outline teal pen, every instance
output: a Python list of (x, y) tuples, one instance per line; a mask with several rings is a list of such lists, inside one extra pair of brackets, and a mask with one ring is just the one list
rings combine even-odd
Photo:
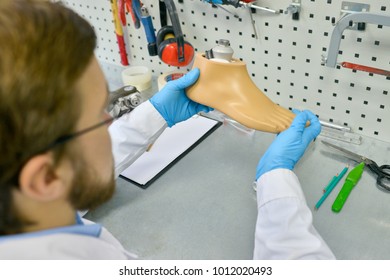
[(328, 184), (323, 190), (324, 194), (328, 189), (329, 187), (334, 183), (337, 178), (337, 176), (333, 176), (333, 177)]
[(322, 197), (320, 199), (316, 204), (315, 206), (315, 210), (318, 210), (319, 208), (328, 196), (336, 186), (338, 183), (346, 173), (348, 169), (348, 167), (345, 167), (338, 176), (337, 176), (335, 180), (332, 179), (331, 184), (329, 185), (325, 188), (326, 190)]

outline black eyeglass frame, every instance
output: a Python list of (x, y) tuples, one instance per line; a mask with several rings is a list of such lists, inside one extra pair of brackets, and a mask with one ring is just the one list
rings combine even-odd
[(112, 123), (113, 121), (117, 119), (118, 118), (110, 117), (103, 121), (91, 126), (76, 132), (66, 135), (60, 137), (53, 142), (45, 148), (42, 152), (48, 151), (75, 138), (85, 134), (98, 128), (104, 125), (108, 125)]
[[(34, 153), (32, 156), (44, 153), (75, 138), (85, 134), (98, 128), (102, 126), (111, 124), (111, 123), (117, 119), (119, 118), (117, 117), (111, 117), (110, 115), (110, 117), (103, 121), (91, 126), (76, 132), (62, 136), (58, 138), (50, 144), (43, 149), (38, 152)], [(18, 171), (14, 178), (10, 180), (11, 184), (17, 186), (18, 184), (17, 179), (19, 175), (20, 171)]]

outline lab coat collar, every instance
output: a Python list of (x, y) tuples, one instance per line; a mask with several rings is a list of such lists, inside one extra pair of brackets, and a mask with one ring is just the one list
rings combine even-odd
[(82, 220), (79, 214), (77, 212), (75, 219), (76, 224), (69, 226), (61, 227), (40, 231), (36, 232), (24, 233), (12, 235), (0, 236), (0, 242), (4, 242), (6, 241), (24, 238), (28, 238), (39, 237), (41, 236), (61, 233), (84, 235), (95, 237), (99, 237), (101, 233), (102, 227), (100, 224), (90, 224), (86, 225)]

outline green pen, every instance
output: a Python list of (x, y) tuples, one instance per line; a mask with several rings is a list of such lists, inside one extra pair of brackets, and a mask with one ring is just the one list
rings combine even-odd
[(347, 177), (342, 188), (339, 193), (332, 206), (332, 211), (336, 212), (340, 212), (344, 204), (350, 193), (359, 180), (363, 172), (365, 164), (366, 163), (362, 162), (361, 163), (351, 170), (347, 176)]

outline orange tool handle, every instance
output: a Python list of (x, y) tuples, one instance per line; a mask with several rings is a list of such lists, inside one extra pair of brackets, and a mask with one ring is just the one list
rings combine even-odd
[(341, 65), (342, 67), (351, 69), (356, 70), (368, 72), (376, 74), (383, 75), (389, 77), (390, 75), (390, 71), (389, 71), (382, 69), (370, 67), (358, 64), (356, 64), (348, 62), (342, 62)]

